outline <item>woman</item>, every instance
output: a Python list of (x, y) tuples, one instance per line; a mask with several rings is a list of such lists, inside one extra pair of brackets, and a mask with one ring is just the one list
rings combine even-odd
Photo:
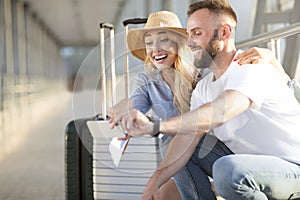
[[(145, 62), (145, 72), (141, 73), (137, 76), (134, 89), (130, 99), (124, 99), (110, 109), (110, 113), (112, 126), (113, 128), (122, 116), (126, 115), (129, 106), (141, 111), (145, 113), (152, 109), (154, 117), (163, 119), (178, 115), (185, 112), (189, 111), (191, 93), (198, 80), (198, 76), (199, 72), (192, 64), (193, 57), (190, 50), (185, 44), (186, 31), (182, 27), (178, 17), (173, 13), (166, 11), (160, 11), (149, 15), (147, 23), (143, 29), (133, 29), (128, 32), (127, 41), (128, 48), (133, 55)], [(173, 180), (169, 180), (160, 190), (160, 199), (181, 199), (177, 191)], [(263, 54), (270, 54), (270, 51), (265, 52), (265, 50), (255, 49), (251, 49), (243, 53), (239, 58), (241, 63), (250, 62), (263, 62), (262, 57), (259, 52), (264, 50)], [(174, 178), (180, 193), (185, 199), (195, 199), (190, 197), (186, 197), (181, 189), (184, 182), (185, 173), (189, 173), (188, 168), (183, 168)], [(166, 152), (168, 145), (172, 138), (171, 136), (163, 136), (159, 143), (162, 156)], [(274, 55), (270, 60), (274, 61)]]
[[(122, 112), (126, 113), (127, 103), (144, 113), (153, 110), (154, 118), (166, 118), (177, 115), (181, 113), (189, 111), (189, 103), (192, 91), (196, 83), (197, 79), (198, 71), (189, 61), (192, 57), (190, 50), (185, 44), (185, 39), (186, 31), (182, 27), (178, 17), (173, 13), (166, 11), (160, 11), (149, 15), (146, 25), (143, 29), (133, 29), (128, 32), (127, 43), (129, 49), (133, 55), (145, 62), (144, 68), (145, 72), (140, 73), (135, 80), (135, 88), (131, 96), (131, 101), (124, 100), (119, 103), (110, 109), (111, 122), (113, 122), (115, 114)], [(168, 199), (181, 199), (176, 189), (174, 182), (170, 180), (161, 191), (161, 199), (164, 199), (164, 195)], [(165, 136), (160, 140), (160, 148), (162, 156), (165, 152), (168, 144), (172, 138)]]

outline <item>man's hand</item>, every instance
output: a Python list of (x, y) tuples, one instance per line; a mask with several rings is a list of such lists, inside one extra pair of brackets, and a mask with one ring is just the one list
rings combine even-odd
[(132, 136), (138, 137), (147, 134), (152, 134), (154, 126), (154, 125), (144, 114), (137, 110), (133, 109), (133, 101), (130, 99), (123, 99), (118, 103), (110, 108), (110, 116), (109, 123), (111, 124), (111, 128), (113, 128), (117, 125), (121, 126), (124, 132), (124, 133), (128, 133), (128, 137), (127, 135), (126, 138)]
[(153, 131), (154, 127), (154, 123), (149, 120), (149, 118), (139, 111), (135, 109), (133, 109), (130, 113), (122, 118), (122, 122), (121, 123), (124, 130), (127, 131), (130, 136), (134, 136), (137, 137), (148, 134), (149, 135), (151, 135)]
[(121, 121), (124, 116), (129, 115), (129, 114), (133, 109), (133, 101), (131, 99), (125, 98), (110, 108), (110, 116), (109, 123), (111, 124), (111, 128), (113, 128)]

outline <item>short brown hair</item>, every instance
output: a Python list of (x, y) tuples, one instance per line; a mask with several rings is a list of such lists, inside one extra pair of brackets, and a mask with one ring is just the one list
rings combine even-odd
[(223, 15), (229, 16), (233, 20), (237, 23), (237, 16), (235, 12), (230, 5), (226, 0), (204, 0), (202, 1), (196, 2), (190, 5), (187, 13), (189, 17), (195, 12), (198, 10), (207, 8), (210, 12), (212, 12), (218, 16)]

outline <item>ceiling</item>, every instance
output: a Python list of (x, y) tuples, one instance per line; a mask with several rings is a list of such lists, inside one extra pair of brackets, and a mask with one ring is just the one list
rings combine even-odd
[(114, 23), (125, 0), (50, 0), (52, 1), (44, 0), (23, 0), (29, 5), (29, 9), (33, 12), (54, 35), (62, 46), (80, 46), (93, 45), (99, 41), (99, 34), (98, 30), (100, 22)]

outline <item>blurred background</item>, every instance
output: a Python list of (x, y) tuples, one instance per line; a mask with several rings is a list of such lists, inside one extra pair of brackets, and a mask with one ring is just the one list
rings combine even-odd
[[(100, 66), (99, 23), (104, 22), (113, 24), (115, 28), (115, 57), (117, 76), (117, 89), (113, 92), (117, 93), (117, 100), (124, 98), (124, 70), (126, 51), (124, 28), (122, 24), (125, 19), (140, 17), (147, 17), (149, 13), (161, 10), (169, 10), (177, 13), (184, 27), (187, 19), (186, 11), (193, 0), (50, 0), (0, 0), (0, 151), (0, 199), (64, 199), (64, 130), (67, 123), (72, 119), (96, 115), (101, 112), (101, 99), (99, 83), (101, 75), (101, 67), (107, 68), (108, 78), (108, 87), (110, 82), (109, 39), (105, 40), (106, 55), (107, 65)], [(300, 0), (229, 0), (237, 13), (239, 22), (237, 30), (237, 43), (241, 44), (258, 35), (271, 33), (277, 30), (288, 31), (290, 26), (300, 22)], [(259, 42), (256, 46), (272, 48), (277, 47), (274, 51), (290, 77), (300, 80), (299, 69), (299, 53), (300, 41), (299, 32), (284, 39), (268, 42)], [(133, 74), (142, 69), (141, 63), (129, 55), (130, 70)], [(253, 44), (246, 44), (242, 48), (248, 48)], [(110, 37), (106, 31), (105, 38)], [(112, 100), (108, 97), (110, 105)]]

